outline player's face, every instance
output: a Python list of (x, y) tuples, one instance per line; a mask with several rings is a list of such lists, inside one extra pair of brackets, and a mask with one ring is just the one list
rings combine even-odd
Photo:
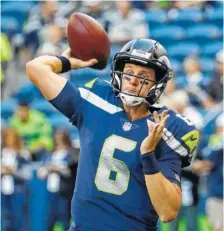
[(57, 1), (55, 0), (50, 0), (52, 1), (47, 1), (46, 6), (47, 9), (50, 14), (54, 14), (57, 10), (58, 4), (57, 6)]
[(127, 63), (124, 68), (122, 78), (122, 92), (124, 92), (135, 95), (143, 97), (146, 97), (150, 89), (154, 86), (155, 82), (155, 72), (153, 69), (146, 67), (140, 66), (135, 64), (131, 64)]
[(223, 75), (223, 63), (219, 62), (217, 64), (218, 73), (219, 72), (222, 77)]
[(121, 12), (124, 16), (125, 15), (130, 11), (131, 7), (131, 5), (129, 1), (117, 1), (116, 3), (117, 7)]
[(18, 106), (17, 111), (16, 109), (16, 114), (18, 115), (21, 120), (21, 121), (26, 122), (29, 118), (29, 107), (23, 106)]

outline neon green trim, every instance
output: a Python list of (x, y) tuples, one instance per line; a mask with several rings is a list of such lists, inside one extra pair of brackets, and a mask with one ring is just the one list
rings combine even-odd
[(84, 85), (85, 87), (92, 88), (95, 82), (98, 78), (96, 78), (92, 80)]
[(199, 131), (195, 130), (192, 131), (186, 134), (181, 138), (187, 147), (189, 147), (190, 151), (191, 154), (195, 149), (197, 146), (199, 139), (200, 136)]

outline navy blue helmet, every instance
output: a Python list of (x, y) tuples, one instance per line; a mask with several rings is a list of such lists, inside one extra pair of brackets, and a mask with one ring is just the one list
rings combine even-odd
[[(173, 73), (167, 52), (163, 46), (158, 42), (151, 39), (141, 38), (132, 40), (123, 46), (120, 52), (119, 52), (114, 56), (112, 64), (112, 76), (111, 83), (118, 96), (127, 97), (132, 97), (133, 102), (129, 105), (137, 105), (142, 102), (145, 102), (151, 105), (155, 104), (158, 100), (161, 95), (164, 91), (168, 81), (173, 77)], [(121, 79), (123, 74), (123, 70), (126, 63), (131, 63), (147, 67), (154, 69), (155, 73), (155, 82), (153, 87), (149, 91), (146, 97), (139, 97), (140, 92), (134, 96), (124, 92), (122, 92), (122, 83)], [(139, 78), (144, 79), (143, 77), (137, 76)]]

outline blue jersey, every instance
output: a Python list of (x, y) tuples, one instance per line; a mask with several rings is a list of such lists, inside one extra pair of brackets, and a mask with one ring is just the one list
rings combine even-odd
[(223, 147), (222, 142), (220, 145), (212, 149), (209, 154), (205, 159), (206, 159), (212, 162), (213, 166), (209, 175), (208, 176), (207, 184), (208, 197), (214, 197), (218, 198), (223, 199)]
[[(58, 96), (54, 99), (50, 101), (56, 108), (69, 118), (72, 123), (78, 128), (81, 148), (80, 153), (79, 166), (74, 194), (72, 202), (72, 210), (73, 222), (70, 230), (81, 231), (157, 231), (157, 226), (158, 216), (153, 207), (146, 186), (141, 162), (140, 147), (141, 143), (148, 134), (148, 128), (147, 123), (154, 122), (152, 114), (143, 118), (130, 122), (123, 108), (120, 98), (116, 96), (109, 82), (96, 79), (82, 87), (80, 89), (68, 82)], [(192, 153), (196, 146), (198, 139), (198, 133), (191, 122), (177, 114), (173, 110), (169, 110), (170, 117), (164, 130), (163, 137), (155, 149), (156, 157), (162, 173), (169, 181), (180, 185), (180, 173), (183, 166), (189, 165)], [(163, 107), (157, 110), (159, 114), (167, 108)]]

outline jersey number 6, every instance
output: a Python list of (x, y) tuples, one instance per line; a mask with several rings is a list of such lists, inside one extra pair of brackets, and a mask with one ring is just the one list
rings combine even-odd
[[(101, 153), (96, 175), (95, 179), (95, 183), (98, 190), (101, 191), (117, 195), (121, 195), (127, 190), (130, 176), (130, 172), (127, 166), (124, 162), (113, 157), (115, 150), (116, 149), (120, 150), (124, 152), (130, 152), (134, 150), (136, 146), (137, 142), (115, 135), (112, 135), (106, 139), (103, 146)], [(115, 174), (115, 179), (110, 179), (112, 172)]]

